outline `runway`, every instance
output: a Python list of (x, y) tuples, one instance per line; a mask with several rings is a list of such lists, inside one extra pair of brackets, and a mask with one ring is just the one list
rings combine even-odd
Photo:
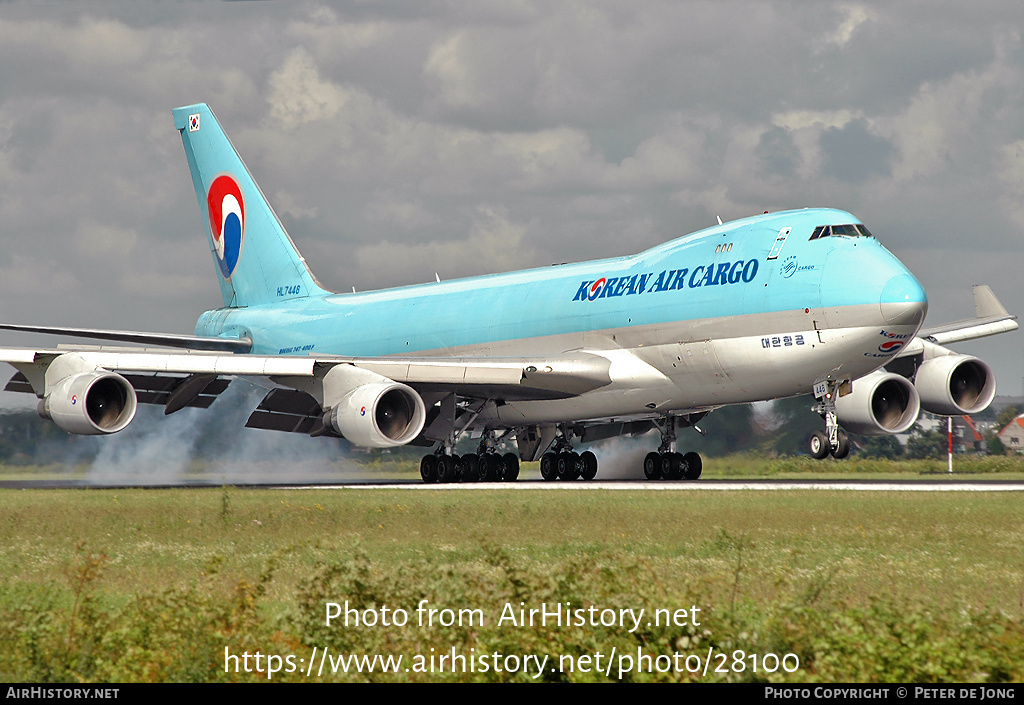
[(255, 484), (232, 482), (181, 483), (177, 484), (141, 484), (136, 477), (134, 482), (94, 484), (81, 481), (49, 480), (22, 480), (0, 481), (0, 489), (205, 489), (229, 486), (240, 489), (267, 490), (397, 490), (441, 492), (449, 491), (667, 491), (780, 491), (815, 490), (819, 491), (934, 492), (1011, 492), (1024, 491), (1024, 481), (1010, 480), (971, 480), (958, 478), (898, 480), (852, 479), (835, 480), (763, 479), (722, 480), (714, 479), (693, 481), (655, 482), (643, 480), (609, 480), (561, 482), (546, 482), (542, 480), (523, 480), (512, 483), (471, 483), (425, 484), (413, 479), (385, 481), (365, 479), (342, 483), (332, 482), (301, 483), (265, 483)]

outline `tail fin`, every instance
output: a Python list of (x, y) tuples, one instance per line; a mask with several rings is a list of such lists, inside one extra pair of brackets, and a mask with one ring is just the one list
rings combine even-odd
[(200, 209), (207, 232), (225, 306), (244, 307), (327, 293), (315, 279), (260, 189), (207, 105), (199, 104), (173, 109), (175, 127), (180, 131)]

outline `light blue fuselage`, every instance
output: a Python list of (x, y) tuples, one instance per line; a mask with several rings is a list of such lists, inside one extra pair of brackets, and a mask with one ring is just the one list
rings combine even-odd
[[(922, 323), (927, 304), (924, 289), (902, 263), (872, 237), (809, 237), (818, 226), (860, 223), (849, 213), (828, 209), (809, 209), (761, 215), (720, 225), (660, 245), (635, 255), (362, 293), (297, 298), (268, 305), (210, 311), (199, 317), (197, 335), (249, 335), (258, 354), (370, 356), (411, 355), (545, 355), (577, 350), (627, 350), (671, 378), (681, 394), (673, 403), (727, 403), (806, 392), (816, 378), (829, 374), (860, 376), (884, 364), (890, 356), (878, 348), (885, 334), (909, 341)], [(691, 352), (698, 343), (722, 379), (710, 385), (719, 391), (710, 402), (686, 396), (685, 389), (709, 388), (709, 382), (686, 377), (701, 370), (699, 363), (686, 368), (682, 354), (675, 372), (665, 364), (680, 345)], [(780, 230), (790, 229), (779, 250)]]

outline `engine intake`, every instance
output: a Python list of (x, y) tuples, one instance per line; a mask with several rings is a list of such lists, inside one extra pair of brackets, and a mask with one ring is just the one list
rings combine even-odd
[(837, 398), (836, 405), (838, 421), (847, 431), (863, 435), (881, 435), (902, 433), (908, 430), (916, 421), (920, 412), (921, 404), (917, 390), (907, 379), (899, 375), (879, 370), (855, 381), (853, 393)]
[(124, 429), (133, 420), (137, 407), (137, 398), (133, 387), (123, 376), (110, 372), (85, 372), (65, 377), (50, 389), (38, 406), (40, 415), (51, 420), (67, 432), (82, 435), (98, 435), (115, 433)]
[(385, 381), (363, 384), (346, 393), (325, 415), (325, 423), (354, 444), (366, 447), (385, 448), (407, 444), (418, 436), (422, 430), (426, 419), (425, 406), (421, 398), (411, 387), (381, 377)]
[(943, 415), (959, 415), (979, 412), (987, 408), (994, 398), (996, 390), (994, 373), (988, 364), (972, 356), (955, 354), (928, 359), (920, 365), (915, 378), (915, 386), (920, 396), (922, 408), (932, 413)]

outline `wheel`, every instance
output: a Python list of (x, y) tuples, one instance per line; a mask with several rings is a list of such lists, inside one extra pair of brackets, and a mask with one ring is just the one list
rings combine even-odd
[(437, 482), (438, 478), (437, 473), (437, 457), (433, 455), (426, 455), (421, 458), (420, 469), (421, 477), (424, 483), (431, 484)]
[(581, 465), (581, 475), (583, 479), (588, 481), (592, 480), (596, 477), (598, 469), (598, 460), (596, 455), (590, 451), (586, 451), (580, 455)]
[(695, 452), (689, 452), (682, 457), (686, 465), (683, 475), (684, 479), (689, 480), (696, 480), (700, 478), (702, 471), (702, 460), (699, 454)]
[(816, 459), (823, 459), (828, 455), (831, 449), (828, 437), (823, 431), (814, 431), (811, 435), (808, 442), (810, 455)]
[(462, 476), (462, 482), (476, 482), (480, 480), (481, 459), (479, 455), (472, 454), (462, 456), (463, 471)]
[(579, 467), (578, 469), (579, 460), (578, 455), (572, 452), (564, 452), (558, 454), (557, 465), (558, 480), (569, 481), (576, 480), (579, 476)]
[(456, 481), (456, 462), (453, 456), (442, 455), (437, 458), (437, 476), (438, 482), (447, 483)]
[(685, 469), (685, 464), (682, 454), (675, 452), (663, 454), (662, 459), (661, 470), (662, 478), (668, 480), (677, 480), (682, 477)]
[(661, 454), (654, 452), (650, 452), (645, 458), (643, 466), (644, 470), (644, 474), (647, 479), (653, 481), (660, 480), (662, 476), (661, 471), (662, 459)]
[(543, 453), (540, 463), (540, 470), (542, 478), (546, 481), (553, 481), (558, 478), (557, 465), (557, 456), (554, 452)]
[(502, 480), (508, 482), (514, 482), (518, 477), (520, 468), (518, 456), (512, 453), (506, 453), (502, 458), (504, 470)]
[(572, 480), (576, 480), (580, 478), (582, 473), (582, 462), (580, 454), (577, 452), (573, 451), (569, 453), (572, 461), (570, 474), (568, 479)]
[(484, 456), (483, 463), (481, 470), (482, 480), (488, 482), (497, 482), (502, 480), (504, 475), (504, 466), (501, 457), (494, 453), (489, 453)]
[(850, 443), (849, 438), (846, 432), (840, 429), (837, 437), (838, 443), (836, 448), (831, 449), (831, 455), (837, 459), (842, 459), (847, 457), (850, 452)]

